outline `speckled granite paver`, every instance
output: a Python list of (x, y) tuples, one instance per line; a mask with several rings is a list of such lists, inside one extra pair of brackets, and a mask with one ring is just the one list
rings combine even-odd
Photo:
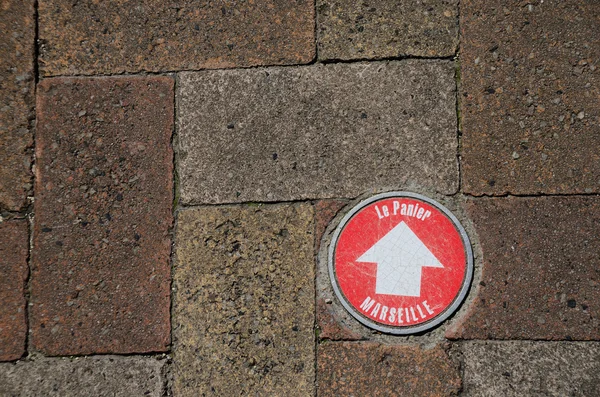
[(34, 0), (3, 0), (0, 4), (0, 81), (0, 210), (18, 211), (27, 205), (26, 198), (32, 187), (31, 162), (31, 152), (34, 112), (33, 108), (35, 91), (34, 84), (34, 47), (35, 33)]
[(460, 56), (461, 76), (462, 161), (461, 166), (464, 191), (476, 195), (488, 194), (585, 193), (600, 192), (600, 65), (600, 2), (581, 0), (567, 1), (553, 0), (521, 2), (478, 0), (461, 1), (461, 23), (462, 35)]
[(453, 396), (460, 390), (461, 382), (458, 366), (451, 361), (447, 353), (439, 346), (426, 349), (416, 346), (389, 346), (366, 342), (330, 342), (318, 344), (318, 397), (349, 396), (412, 396), (416, 397)]
[(445, 336), (452, 338), (479, 339), (592, 340), (600, 340), (600, 239), (598, 232), (600, 221), (600, 199), (596, 197), (556, 197), (475, 199), (467, 202), (467, 209), (476, 229), (483, 252), (483, 266), (481, 279), (470, 307), (466, 314)]
[(458, 0), (435, 0), (431, 1), (409, 0), (397, 1), (383, 0), (361, 1), (333, 0), (317, 0), (317, 23), (319, 60), (328, 60), (375, 59), (406, 56), (431, 57), (446, 57), (455, 55), (458, 43)]
[(172, 215), (173, 158), (170, 143), (173, 126), (173, 79), (169, 77), (117, 77), (113, 78), (60, 78), (43, 80), (38, 87), (37, 114), (38, 118), (35, 217), (33, 236), (30, 325), (32, 348), (50, 355), (151, 352), (168, 350), (170, 340), (170, 258)]
[(179, 396), (196, 396), (200, 395), (233, 396), (263, 395), (274, 396), (313, 396), (315, 371), (314, 332), (314, 264), (313, 249), (314, 214), (311, 204), (293, 204), (289, 205), (253, 205), (209, 207), (180, 210), (177, 221), (173, 319), (174, 357), (174, 395)]
[(0, 345), (0, 361), (15, 360), (21, 357), (25, 352), (26, 335), (27, 331), (26, 306), (25, 296), (26, 292), (26, 281), (28, 274), (28, 267), (27, 262), (29, 241), (27, 220), (10, 220), (0, 222)]
[(39, 0), (40, 28), (40, 71), (43, 76), (83, 74), (116, 74), (125, 72), (194, 70), (208, 68), (227, 68), (266, 65), (301, 64), (310, 62), (315, 57), (314, 5), (312, 0), (260, 0), (240, 2), (232, 1), (199, 1), (193, 0), (171, 1), (129, 0), (97, 1)]
[(388, 188), (402, 189), (418, 184), (446, 194), (458, 190), (458, 178), (454, 64), (449, 61), (406, 60), (407, 61), (320, 65), (304, 67), (180, 73), (177, 95), (179, 144), (178, 161), (182, 203), (187, 204), (355, 197), (369, 190)]
[(108, 356), (68, 358), (44, 358), (36, 356), (25, 361), (21, 361), (15, 364), (0, 364), (0, 395), (15, 397), (84, 397), (97, 396), (124, 397), (141, 396), (160, 397), (164, 396), (164, 388), (166, 383), (165, 370), (166, 360), (160, 360), (150, 357), (130, 357)]
[(597, 396), (600, 389), (600, 343), (554, 342), (550, 343), (509, 341), (505, 342), (477, 342), (460, 343), (464, 364), (464, 379), (462, 396), (471, 397), (504, 396), (509, 397), (532, 396), (541, 396), (560, 397), (569, 396), (584, 397)]

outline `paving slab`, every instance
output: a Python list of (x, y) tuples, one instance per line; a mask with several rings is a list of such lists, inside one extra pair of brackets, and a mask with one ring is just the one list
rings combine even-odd
[(50, 355), (151, 352), (167, 350), (170, 342), (170, 257), (172, 217), (173, 156), (170, 142), (173, 126), (173, 79), (166, 77), (117, 77), (113, 78), (61, 78), (44, 80), (38, 85), (36, 159), (36, 191), (31, 293), (31, 323), (32, 347)]
[(261, 201), (281, 201), (316, 198), (336, 198), (355, 197), (369, 190), (385, 188), (400, 188), (417, 183), (445, 193), (453, 193), (458, 189), (457, 144), (455, 102), (454, 63), (447, 61), (406, 60), (405, 61), (317, 65), (305, 67), (193, 72), (180, 74), (177, 95), (179, 144), (178, 159), (182, 202), (186, 204)]
[(2, 35), (0, 42), (0, 210), (20, 211), (26, 204), (26, 198), (32, 187), (31, 162), (31, 153), (34, 112), (35, 83), (34, 60), (35, 22), (34, 0), (4, 0), (0, 5), (0, 31)]
[(481, 278), (475, 297), (465, 315), (445, 335), (450, 338), (479, 339), (591, 340), (600, 340), (600, 259), (597, 254), (600, 250), (600, 238), (597, 231), (600, 220), (600, 198), (592, 196), (568, 197), (507, 198), (473, 199), (467, 202), (467, 209), (476, 229), (483, 252), (483, 265)]
[(461, 386), (461, 380), (457, 365), (454, 364), (441, 346), (436, 346), (428, 349), (415, 346), (394, 346), (365, 342), (331, 342), (318, 344), (318, 396), (412, 396), (417, 397), (432, 396), (456, 396)]
[(461, 395), (467, 397), (500, 396), (513, 397), (520, 396), (561, 397), (565, 396), (582, 397), (596, 396), (600, 387), (600, 343), (510, 341), (500, 342), (478, 341), (459, 344), (463, 357), (463, 391)]
[[(344, 324), (344, 320), (338, 316), (331, 306), (332, 300), (318, 296), (316, 302), (316, 318), (318, 329), (318, 337), (321, 341), (325, 339), (332, 340), (357, 340), (362, 339), (361, 335), (352, 330)], [(320, 200), (315, 203), (315, 252), (318, 252), (321, 245), (322, 238), (329, 224), (343, 207), (349, 203), (345, 200)]]
[(25, 289), (27, 277), (29, 272), (27, 263), (29, 251), (28, 225), (26, 220), (8, 220), (0, 223), (0, 302), (3, 302), (0, 306), (0, 361), (16, 360), (24, 354), (25, 348), (27, 327)]
[(174, 341), (174, 396), (214, 395), (221, 396), (273, 395), (314, 396), (315, 357), (314, 346), (314, 214), (311, 204), (293, 204), (289, 205), (254, 205), (209, 207), (181, 210), (178, 215), (174, 277), (173, 337)]
[(84, 74), (116, 74), (125, 72), (197, 70), (207, 68), (226, 68), (268, 65), (301, 64), (310, 62), (315, 57), (314, 6), (313, 0), (259, 0), (247, 2), (222, 1), (218, 2), (189, 0), (160, 2), (145, 0), (120, 0), (108, 2), (74, 2), (70, 0), (39, 0), (40, 70), (42, 76)]
[(115, 397), (145, 396), (162, 397), (166, 381), (164, 374), (166, 360), (159, 360), (149, 357), (95, 356), (97, 357), (63, 358), (47, 358), (37, 357), (12, 364), (5, 363), (0, 365), (0, 395), (15, 397), (44, 397), (48, 396), (69, 397), (108, 396)]
[(559, 193), (600, 193), (600, 66), (600, 2), (578, 0), (565, 2), (558, 0), (541, 0), (522, 2), (467, 0), (461, 3), (461, 83), (462, 177), (464, 191), (476, 195)]
[(317, 0), (318, 52), (320, 60), (376, 59), (407, 56), (432, 57), (444, 57), (453, 56), (457, 50), (458, 40), (458, 0), (437, 0), (425, 2), (418, 0), (399, 1), (379, 0), (357, 2), (340, 0)]

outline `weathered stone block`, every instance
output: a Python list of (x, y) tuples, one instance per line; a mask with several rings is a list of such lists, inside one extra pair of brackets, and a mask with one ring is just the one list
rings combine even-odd
[(216, 395), (221, 396), (244, 395), (269, 395), (312, 396), (314, 392), (314, 262), (313, 251), (314, 231), (313, 210), (310, 204), (288, 205), (228, 206), (187, 209), (179, 211), (174, 276), (173, 336), (174, 340), (174, 393), (178, 396)]

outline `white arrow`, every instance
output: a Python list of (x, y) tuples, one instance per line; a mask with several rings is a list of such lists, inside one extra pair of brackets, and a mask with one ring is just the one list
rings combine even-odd
[(376, 293), (403, 296), (420, 296), (422, 267), (444, 268), (440, 262), (414, 233), (403, 220), (355, 261), (377, 263)]

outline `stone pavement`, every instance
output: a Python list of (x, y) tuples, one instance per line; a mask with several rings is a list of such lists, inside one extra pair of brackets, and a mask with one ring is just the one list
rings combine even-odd
[[(600, 384), (600, 87), (600, 2), (540, 0), (520, 1), (448, 0), (417, 1), (257, 0), (247, 2), (0, 0), (0, 362), (0, 396), (25, 396), (599, 396)], [(327, 274), (326, 252), (335, 225), (360, 198), (390, 190), (408, 190), (432, 197), (451, 209), (465, 226), (475, 252), (475, 278), (465, 302), (456, 314), (434, 330), (405, 338), (372, 331), (351, 318), (334, 295)]]

